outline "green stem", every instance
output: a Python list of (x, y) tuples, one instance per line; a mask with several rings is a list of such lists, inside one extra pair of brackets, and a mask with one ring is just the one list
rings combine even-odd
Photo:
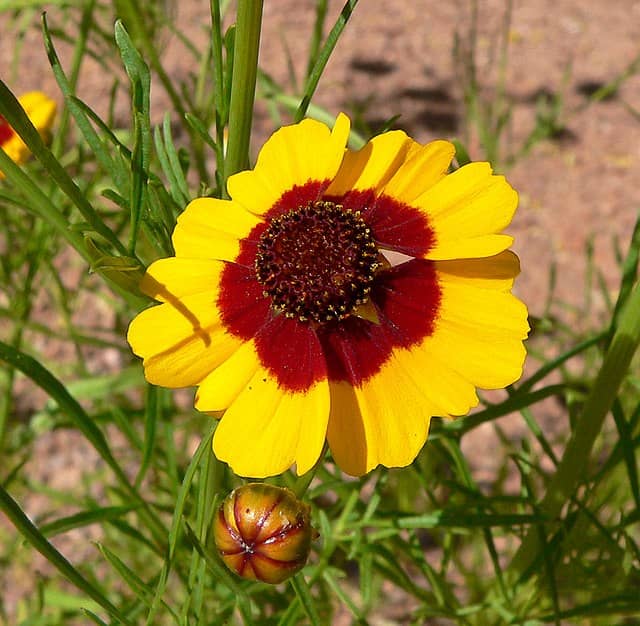
[(255, 95), (263, 0), (238, 0), (236, 36), (234, 47), (234, 62), (230, 103), (228, 148), (225, 160), (224, 186), (226, 189), (226, 181), (232, 174), (248, 168), (249, 162), (249, 146)]
[(216, 161), (216, 183), (223, 197), (226, 197), (226, 187), (223, 182), (224, 174), (224, 128), (228, 120), (228, 113), (224, 95), (223, 43), (222, 34), (222, 22), (218, 0), (210, 0), (210, 6), (212, 25), (211, 31), (212, 67), (214, 90), (216, 137), (215, 145)]
[(302, 499), (316, 474), (319, 467), (324, 461), (327, 449), (327, 445), (326, 442), (318, 459), (313, 467), (309, 471), (302, 475), (298, 476), (292, 490), (295, 494), (297, 498)]
[[(538, 508), (539, 513), (552, 520), (557, 518), (566, 502), (570, 500), (583, 477), (592, 448), (628, 370), (632, 358), (640, 342), (640, 285), (636, 284), (620, 317), (619, 324), (594, 384), (586, 400), (583, 411), (575, 425), (571, 439), (566, 448), (564, 455), (548, 485), (547, 490)], [(531, 527), (507, 570), (510, 582), (515, 582), (528, 571), (536, 560), (542, 548), (542, 543), (537, 527)]]
[(301, 573), (297, 573), (289, 582), (310, 622), (313, 626), (318, 625), (321, 623), (314, 599), (309, 586), (304, 577)]

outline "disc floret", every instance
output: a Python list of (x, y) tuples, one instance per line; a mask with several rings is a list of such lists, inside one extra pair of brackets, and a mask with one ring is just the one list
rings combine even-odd
[(367, 301), (378, 265), (378, 251), (370, 229), (359, 212), (330, 201), (316, 201), (290, 210), (272, 220), (260, 239), (255, 264), (257, 278), (264, 288), (264, 297), (270, 297), (274, 308), (287, 316), (321, 324), (346, 318)]

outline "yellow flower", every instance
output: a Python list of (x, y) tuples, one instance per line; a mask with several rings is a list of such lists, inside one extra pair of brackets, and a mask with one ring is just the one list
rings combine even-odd
[[(56, 103), (41, 92), (34, 91), (23, 94), (18, 100), (32, 123), (42, 137), (46, 137), (53, 123), (56, 111)], [(30, 155), (30, 151), (26, 145), (4, 118), (0, 114), (0, 146), (15, 163), (24, 163)], [(0, 178), (4, 177), (0, 171)]]
[(308, 471), (320, 457), (326, 437), (334, 459), (345, 472), (360, 476), (380, 464), (390, 467), (410, 465), (427, 439), (430, 417), (462, 415), (479, 402), (474, 388), (501, 388), (521, 376), (528, 330), (526, 306), (509, 293), (520, 263), (508, 249), (513, 239), (501, 232), (511, 220), (517, 204), (517, 193), (485, 163), (471, 163), (446, 176), (455, 148), (443, 140), (420, 146), (400, 130), (381, 134), (358, 151), (345, 150), (351, 122), (340, 114), (332, 131), (310, 119), (278, 130), (263, 146), (254, 169), (229, 177), (230, 201), (202, 197), (191, 202), (179, 219), (172, 237), (176, 256), (153, 262), (141, 284), (143, 291), (163, 303), (141, 312), (130, 325), (128, 339), (135, 353), (143, 358), (147, 380), (166, 387), (198, 386), (196, 408), (207, 413), (226, 410), (214, 436), (214, 452), (240, 475), (261, 477), (277, 474), (296, 464), (299, 475)]

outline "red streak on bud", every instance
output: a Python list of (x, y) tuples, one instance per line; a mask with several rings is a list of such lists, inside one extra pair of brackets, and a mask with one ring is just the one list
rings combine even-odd
[(286, 489), (260, 483), (255, 483), (242, 486), (232, 492), (222, 504), (213, 522), (213, 540), (222, 559), (229, 568), (243, 578), (274, 584), (284, 581), (302, 568), (308, 557), (313, 530), (311, 526), (309, 506), (298, 500), (292, 492)]

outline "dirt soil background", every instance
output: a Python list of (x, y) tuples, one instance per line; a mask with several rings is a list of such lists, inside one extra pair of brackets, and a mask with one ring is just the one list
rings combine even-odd
[[(612, 242), (616, 236), (625, 250), (640, 204), (640, 121), (628, 108), (640, 109), (640, 75), (632, 75), (608, 100), (590, 104), (588, 95), (621, 74), (640, 52), (640, 2), (631, 0), (540, 0), (515, 3), (509, 35), (510, 51), (507, 79), (508, 94), (513, 100), (513, 119), (509, 146), (519, 145), (534, 126), (536, 103), (541, 94), (563, 94), (565, 128), (557, 140), (541, 142), (505, 173), (520, 195), (520, 208), (510, 229), (523, 269), (515, 290), (535, 315), (541, 314), (548, 294), (550, 266), (557, 267), (557, 296), (578, 307), (584, 298), (585, 245), (593, 239), (595, 265), (601, 271), (614, 298), (619, 278)], [(452, 55), (455, 34), (466, 34), (470, 17), (465, 4), (435, 0), (361, 0), (336, 48), (313, 101), (332, 112), (359, 110), (374, 130), (390, 117), (400, 115), (396, 125), (421, 142), (440, 137), (462, 136), (466, 124), (462, 90)], [(260, 57), (262, 69), (284, 84), (287, 80), (287, 47), (301, 79), (313, 20), (313, 3), (309, 0), (266, 0)], [(36, 458), (25, 471), (56, 488), (79, 484), (82, 474), (96, 466), (97, 458), (76, 433), (57, 431), (43, 435), (36, 445)], [(15, 36), (7, 27), (7, 17), (0, 14), (0, 75), (17, 94), (35, 88), (58, 94), (41, 41), (37, 18), (23, 43), (19, 76), (9, 73)], [(495, 56), (506, 0), (480, 0), (478, 49), (479, 81), (491, 90), (495, 73)], [(208, 1), (183, 0), (174, 6), (176, 24), (200, 48), (206, 44), (209, 9)], [(110, 85), (95, 62), (84, 65), (77, 94), (100, 113), (106, 112)], [(163, 32), (166, 43), (163, 61), (172, 78), (196, 71), (178, 38)], [(466, 449), (478, 475), (491, 479), (491, 461), (485, 453), (492, 429), (477, 431)], [(95, 550), (84, 533), (70, 534), (57, 541), (58, 547), (74, 562)], [(7, 609), (14, 605), (27, 581), (0, 569), (0, 580)], [(257, 103), (255, 150), (273, 129), (264, 103)], [(118, 351), (95, 355), (95, 369), (119, 370), (125, 364)], [(152, 92), (154, 120), (159, 121), (169, 105), (157, 79)], [(40, 346), (43, 356), (73, 354), (72, 348), (46, 342)], [(45, 398), (18, 398), (22, 412), (37, 411)], [(42, 509), (36, 496), (20, 502), (35, 519)], [(343, 4), (331, 0), (328, 24), (332, 24)], [(604, 313), (604, 300), (594, 293), (594, 317)], [(117, 114), (124, 125), (129, 123), (125, 97)], [(471, 140), (471, 157), (478, 161), (484, 156), (475, 140)], [(70, 47), (59, 44), (63, 64), (69, 68)], [(50, 25), (55, 25), (60, 10), (51, 5), (48, 16)], [(589, 323), (567, 309), (568, 322), (575, 324)], [(69, 273), (77, 272), (77, 264), (70, 262)], [(509, 433), (509, 418), (501, 422)], [(45, 306), (42, 321), (49, 322)], [(511, 434), (519, 436), (516, 424)]]

